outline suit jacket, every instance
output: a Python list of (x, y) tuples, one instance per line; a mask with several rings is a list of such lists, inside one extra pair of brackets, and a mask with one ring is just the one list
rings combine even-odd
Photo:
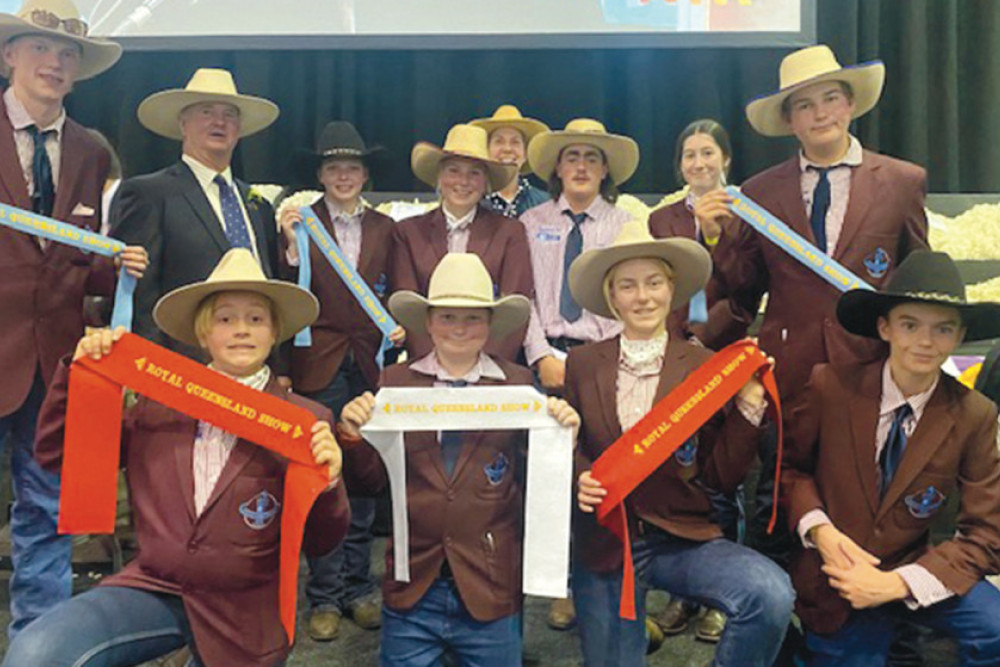
[[(314, 243), (310, 243), (312, 274), (311, 290), (320, 302), (320, 313), (312, 328), (312, 346), (293, 348), (291, 372), (293, 387), (299, 392), (317, 392), (327, 387), (340, 368), (348, 351), (352, 352), (370, 387), (378, 386), (379, 371), (374, 358), (382, 340), (382, 334), (345, 284)], [(394, 223), (392, 219), (372, 209), (367, 209), (361, 219), (362, 238), (357, 272), (384, 304), (389, 294), (388, 273)], [(328, 210), (321, 197), (312, 208), (328, 232), (337, 239)], [(289, 280), (296, 281), (297, 268), (287, 267), (284, 235), (279, 259)]]
[[(211, 667), (230, 665), (270, 667), (288, 655), (290, 645), (279, 618), (278, 584), (281, 511), (263, 529), (254, 529), (241, 517), (240, 506), (265, 491), (282, 502), (287, 459), (242, 439), (238, 440), (202, 513), (196, 516), (194, 505), (193, 451), (198, 421), (142, 396), (136, 405), (126, 411), (123, 424), (122, 461), (126, 470), (139, 553), (123, 570), (101, 582), (181, 596), (201, 660)], [(347, 531), (350, 513), (343, 484), (319, 496), (307, 520), (302, 549), (313, 556), (325, 554), (339, 543)], [(63, 363), (41, 410), (35, 455), (42, 465), (53, 470), (61, 467), (69, 366)], [(330, 411), (318, 404), (281, 389), (273, 377), (264, 391), (307, 409), (321, 419), (330, 421)]]
[[(881, 401), (882, 361), (843, 367), (823, 364), (813, 370), (809, 384), (788, 417), (782, 491), (793, 532), (806, 512), (822, 508), (837, 528), (882, 561), (880, 568), (886, 571), (916, 561), (958, 595), (964, 595), (987, 574), (996, 573), (1000, 567), (1000, 457), (997, 447), (997, 408), (986, 398), (943, 373), (907, 446), (898, 469), (883, 499), (879, 498), (874, 438)], [(796, 611), (809, 630), (831, 634), (847, 620), (852, 607), (829, 586), (817, 549), (806, 549), (796, 540), (790, 572), (797, 594)], [(954, 538), (931, 548), (928, 532), (946, 498), (959, 492), (961, 504)], [(911, 511), (911, 506), (932, 487), (945, 496), (929, 506), (930, 512)]]
[[(769, 292), (767, 308), (759, 335), (760, 346), (777, 360), (775, 370), (783, 400), (804, 387), (813, 364), (828, 362), (840, 364), (868, 362), (885, 353), (883, 343), (847, 333), (836, 320), (835, 309), (840, 292), (740, 220), (734, 234), (725, 231), (712, 256), (727, 290), (743, 304), (742, 309), (755, 314), (761, 294)], [(927, 225), (923, 206), (926, 181), (925, 170), (912, 164), (865, 150), (861, 165), (852, 169), (850, 196), (842, 231), (831, 257), (878, 289), (883, 288), (900, 262), (913, 250), (927, 248)], [(748, 180), (741, 190), (809, 241), (815, 243), (801, 193), (798, 155)]]
[[(190, 168), (181, 161), (163, 170), (124, 181), (113, 202), (111, 213), (111, 235), (126, 242), (144, 246), (149, 254), (149, 267), (136, 288), (134, 332), (163, 346), (197, 359), (201, 351), (173, 340), (161, 332), (153, 321), (152, 310), (159, 298), (172, 289), (206, 279), (224, 254), (231, 248), (222, 226)], [(256, 236), (256, 252), (267, 277), (276, 277), (278, 272), (276, 230), (272, 208), (265, 200), (249, 198), (249, 186), (243, 181), (235, 180)]]
[[(631, 534), (635, 536), (639, 519), (685, 539), (704, 541), (720, 537), (723, 531), (710, 518), (712, 508), (705, 487), (731, 495), (743, 479), (755, 459), (759, 431), (730, 405), (707, 422), (695, 435), (696, 455), (692, 465), (684, 466), (676, 455), (672, 456), (630, 494), (625, 501)], [(620, 347), (620, 336), (610, 339), (573, 348), (567, 358), (566, 399), (580, 414), (582, 421), (576, 456), (577, 474), (589, 470), (604, 451), (620, 438), (623, 432), (617, 413), (617, 382)], [(598, 524), (595, 513), (582, 513), (577, 507), (574, 518), (574, 549), (591, 570), (602, 572), (622, 567), (623, 545), (612, 532)], [(654, 404), (662, 399), (712, 355), (711, 351), (682, 339), (670, 338), (666, 350)]]
[[(524, 226), (519, 222), (479, 207), (470, 228), (467, 251), (480, 256), (494, 281), (494, 297), (520, 294), (532, 299), (534, 282), (527, 238)], [(401, 221), (395, 226), (393, 251), (390, 262), (390, 281), (394, 291), (411, 290), (426, 296), (430, 277), (439, 262), (447, 252), (447, 225), (443, 210), (439, 207), (428, 213)], [(486, 349), (487, 353), (512, 361), (517, 361), (523, 344), (527, 325), (501, 340), (489, 342)], [(430, 352), (432, 347), (429, 337), (423, 332), (407, 332), (407, 348), (411, 359), (421, 358)]]
[[(713, 273), (705, 289), (709, 320), (705, 323), (690, 323), (688, 319), (689, 305), (676, 309), (670, 314), (667, 324), (670, 335), (685, 339), (694, 336), (709, 349), (718, 350), (742, 337), (753, 320), (755, 314), (744, 310), (738, 301), (729, 297), (718, 275), (718, 268), (713, 265)], [(683, 200), (653, 212), (649, 219), (650, 233), (656, 238), (681, 237), (699, 241), (707, 249), (702, 240), (698, 238), (694, 216)]]
[[(437, 433), (428, 432), (405, 433), (407, 496), (410, 532), (410, 583), (398, 582), (389, 573), (383, 580), (383, 597), (387, 606), (402, 613), (414, 607), (441, 573), (442, 567), (447, 560), (465, 606), (477, 621), (488, 622), (519, 612), (521, 607), (524, 463), (527, 440), (525, 431), (476, 431), (463, 433), (463, 444), (451, 478), (447, 477)], [(366, 443), (345, 451), (346, 480), (352, 493), (379, 494), (388, 484), (384, 467), (374, 449)], [(384, 369), (382, 387), (432, 387), (435, 378), (411, 370), (408, 365), (397, 364)], [(483, 380), (478, 384), (531, 385), (534, 380), (529, 369), (494, 357), (506, 375), (506, 382)], [(484, 469), (501, 463), (506, 467), (499, 482), (492, 484)], [(393, 573), (392, 538), (386, 546), (386, 572)]]
[[(110, 295), (115, 291), (113, 261), (102, 256), (86, 254), (65, 244), (49, 242), (43, 251), (36, 237), (0, 226), (0, 269), (4, 278), (0, 283), (0, 368), (4, 368), (4, 381), (0, 385), (0, 417), (8, 415), (21, 407), (31, 388), (36, 372), (41, 372), (42, 380), (48, 384), (61, 357), (72, 351), (83, 332), (83, 303), (85, 294)], [(61, 161), (52, 218), (93, 231), (99, 231), (101, 219), (101, 195), (110, 165), (108, 153), (78, 124), (67, 117), (61, 139)], [(0, 98), (0, 155), (6, 156), (0, 163), (0, 201), (31, 212), (32, 203), (19, 161), (5, 105)], [(92, 211), (87, 215), (73, 214), (85, 207)]]

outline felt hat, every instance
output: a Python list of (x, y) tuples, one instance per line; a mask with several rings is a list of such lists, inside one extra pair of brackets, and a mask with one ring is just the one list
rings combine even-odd
[(153, 311), (154, 321), (163, 332), (181, 342), (196, 346), (199, 344), (194, 327), (195, 317), (199, 307), (205, 299), (217, 293), (230, 291), (249, 292), (261, 295), (271, 301), (281, 322), (281, 330), (276, 333), (278, 342), (282, 342), (316, 320), (319, 310), (319, 303), (314, 295), (290, 282), (268, 279), (251, 252), (244, 248), (233, 248), (226, 253), (206, 280), (177, 288), (162, 296), (156, 304)]
[(807, 86), (826, 81), (843, 81), (851, 86), (855, 108), (851, 118), (857, 118), (871, 110), (879, 100), (885, 79), (885, 67), (882, 61), (877, 60), (846, 67), (840, 65), (831, 49), (823, 44), (800, 49), (786, 56), (780, 65), (778, 90), (752, 100), (746, 107), (746, 115), (751, 126), (759, 133), (768, 136), (785, 136), (794, 134), (780, 112), (782, 105), (789, 96)]
[(179, 116), (184, 109), (198, 103), (225, 103), (236, 107), (240, 113), (240, 137), (246, 137), (264, 129), (273, 123), (279, 115), (279, 107), (269, 100), (239, 93), (232, 75), (228, 70), (213, 68), (200, 68), (193, 75), (184, 89), (171, 89), (151, 94), (140, 103), (137, 113), (141, 124), (154, 133), (176, 140), (182, 140)]

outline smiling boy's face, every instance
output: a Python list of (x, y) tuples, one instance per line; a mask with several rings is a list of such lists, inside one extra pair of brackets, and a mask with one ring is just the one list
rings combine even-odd
[(233, 376), (242, 377), (255, 373), (263, 366), (276, 341), (276, 328), (272, 317), (270, 301), (261, 295), (249, 292), (223, 292), (216, 297), (212, 307), (210, 323), (206, 331), (199, 332), (199, 342), (208, 352), (216, 369)]

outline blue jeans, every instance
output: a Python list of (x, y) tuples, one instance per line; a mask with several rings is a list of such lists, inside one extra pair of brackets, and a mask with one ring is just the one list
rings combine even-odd
[(58, 535), (59, 476), (42, 469), (33, 456), (36, 422), (45, 393), (45, 385), (37, 372), (33, 385), (23, 405), (16, 411), (0, 419), (0, 446), (6, 439), (10, 447), (14, 501), (11, 518), (11, 531), (13, 572), (10, 582), (10, 604), (11, 622), (7, 631), (11, 639), (33, 620), (70, 596), (72, 591), (71, 555), (72, 537)]
[(929, 607), (910, 612), (902, 603), (887, 604), (881, 607), (853, 612), (845, 625), (831, 635), (822, 635), (806, 631), (806, 642), (811, 654), (809, 665), (813, 667), (874, 667), (886, 664), (895, 627), (905, 621), (927, 626), (951, 635), (959, 644), (962, 665), (967, 667), (992, 666), (1000, 664), (1000, 592), (990, 583), (982, 580), (965, 595), (953, 597)]
[[(191, 633), (180, 597), (123, 587), (100, 586), (91, 589), (50, 610), (25, 629), (10, 643), (2, 667), (119, 667), (142, 664), (191, 643)], [(201, 665), (196, 659), (188, 666)]]
[(514, 667), (522, 664), (521, 612), (490, 622), (480, 622), (471, 617), (461, 600), (454, 581), (447, 579), (437, 579), (420, 601), (408, 612), (398, 612), (383, 606), (381, 646), (381, 667), (429, 667), (439, 665), (446, 649), (451, 651), (463, 667)]
[[(346, 611), (351, 603), (377, 594), (375, 583), (371, 573), (370, 562), (372, 543), (372, 526), (375, 520), (376, 498), (351, 495), (348, 488), (351, 511), (351, 519), (349, 529), (342, 543), (329, 553), (319, 557), (308, 557), (310, 574), (306, 584), (306, 596), (312, 609)], [(350, 400), (371, 388), (350, 352), (329, 385), (321, 391), (305, 395), (330, 409), (334, 414), (334, 419), (338, 419), (343, 408)]]
[(778, 653), (792, 613), (794, 593), (788, 576), (771, 561), (750, 549), (721, 538), (705, 542), (689, 541), (652, 529), (642, 538), (633, 540), (633, 557), (636, 574), (636, 621), (619, 618), (622, 571), (594, 573), (578, 560), (573, 567), (573, 586), (585, 664), (589, 667), (638, 667), (645, 664), (645, 594), (647, 588), (656, 588), (722, 611), (729, 617), (726, 628), (716, 650), (714, 664), (719, 666), (770, 667)]

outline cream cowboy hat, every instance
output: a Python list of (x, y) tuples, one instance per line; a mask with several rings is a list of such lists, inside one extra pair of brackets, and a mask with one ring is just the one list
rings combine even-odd
[[(94, 77), (108, 69), (119, 60), (123, 48), (117, 43), (87, 37), (88, 26), (80, 17), (78, 9), (71, 0), (26, 0), (16, 14), (0, 14), (0, 45), (4, 45), (16, 37), (33, 34), (67, 40), (81, 47), (81, 58), (76, 80), (83, 80)], [(6, 63), (0, 63), (0, 76), (9, 77), (10, 73)]]
[(392, 294), (388, 303), (389, 310), (395, 319), (407, 330), (425, 331), (429, 307), (452, 308), (487, 308), (492, 310), (490, 325), (490, 336), (500, 338), (525, 324), (529, 315), (529, 300), (520, 294), (494, 299), (493, 281), (481, 259), (473, 253), (448, 253), (440, 261), (431, 276), (426, 298), (416, 292), (403, 290)]
[(499, 190), (508, 184), (516, 174), (515, 165), (504, 165), (491, 159), (489, 155), (487, 134), (484, 129), (467, 124), (457, 124), (449, 130), (443, 147), (439, 147), (428, 142), (420, 142), (415, 145), (411, 154), (411, 166), (414, 173), (420, 180), (434, 187), (438, 186), (438, 178), (441, 160), (451, 157), (457, 157), (480, 161), (486, 167), (491, 191)]
[(607, 273), (621, 262), (632, 259), (645, 258), (659, 259), (667, 263), (673, 270), (673, 294), (670, 310), (674, 310), (688, 302), (693, 295), (704, 288), (712, 274), (712, 261), (708, 252), (696, 241), (684, 238), (653, 239), (645, 223), (633, 220), (624, 225), (619, 235), (610, 246), (588, 250), (575, 259), (570, 267), (569, 282), (572, 296), (581, 307), (597, 315), (608, 318), (616, 318), (605, 295), (604, 286)]
[(584, 118), (571, 120), (562, 131), (547, 131), (539, 134), (532, 139), (528, 147), (528, 162), (537, 176), (547, 182), (554, 171), (561, 151), (569, 145), (580, 144), (592, 145), (600, 149), (606, 156), (609, 174), (616, 186), (623, 183), (633, 175), (639, 163), (639, 148), (636, 142), (629, 137), (608, 133), (600, 121)]
[(180, 113), (189, 106), (203, 102), (231, 104), (239, 110), (241, 123), (239, 137), (246, 137), (264, 129), (273, 123), (279, 115), (279, 107), (270, 100), (238, 93), (231, 73), (225, 69), (200, 68), (194, 74), (184, 89), (173, 89), (157, 92), (147, 97), (140, 103), (137, 113), (141, 124), (156, 134), (176, 140), (182, 140), (179, 118)]
[(746, 115), (751, 126), (759, 133), (766, 136), (786, 136), (794, 133), (782, 116), (781, 109), (784, 100), (797, 91), (807, 86), (824, 81), (844, 81), (852, 87), (855, 108), (851, 118), (857, 118), (871, 110), (876, 104), (881, 94), (885, 78), (885, 68), (882, 61), (877, 60), (846, 67), (840, 65), (831, 49), (823, 44), (798, 50), (786, 56), (780, 66), (778, 91), (754, 99), (746, 106)]
[[(480, 127), (486, 131), (488, 136), (494, 131), (503, 127), (509, 127), (517, 130), (523, 135), (526, 147), (534, 136), (541, 133), (550, 131), (549, 127), (540, 121), (524, 117), (516, 106), (506, 104), (497, 108), (492, 117), (476, 119), (469, 122), (469, 125)], [(526, 160), (520, 171), (525, 174), (531, 171), (530, 163)]]
[(314, 295), (290, 282), (267, 279), (252, 253), (244, 248), (233, 248), (226, 253), (206, 280), (174, 289), (159, 299), (153, 310), (154, 321), (163, 332), (180, 342), (197, 346), (199, 342), (195, 334), (194, 321), (199, 307), (204, 300), (214, 294), (229, 291), (253, 292), (270, 300), (278, 314), (282, 328), (276, 335), (279, 343), (291, 337), (300, 330), (314, 322), (319, 312), (319, 303)]

